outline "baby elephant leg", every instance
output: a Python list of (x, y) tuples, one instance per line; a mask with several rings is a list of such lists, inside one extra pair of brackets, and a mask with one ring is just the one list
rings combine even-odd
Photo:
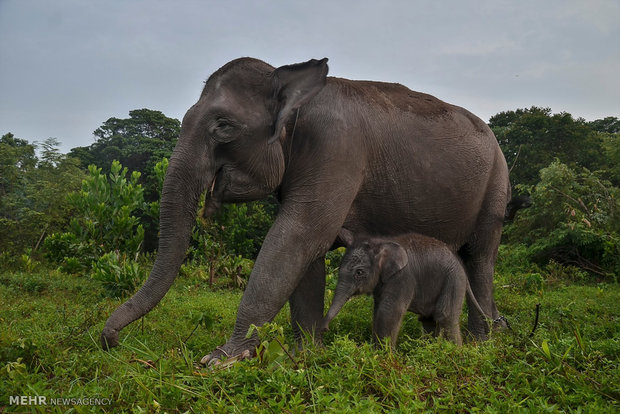
[(437, 324), (437, 329), (436, 333), (438, 336), (442, 336), (458, 345), (462, 345), (462, 340), (458, 317), (457, 317), (456, 321), (452, 320), (447, 320)]
[(467, 282), (467, 277), (460, 263), (452, 268), (452, 271), (446, 274), (447, 279), (442, 291), (440, 298), (436, 304), (434, 315), (437, 323), (438, 334), (453, 342), (458, 345), (462, 345), (462, 340), (460, 326), (460, 318), (465, 297)]
[(397, 340), (403, 318), (407, 310), (407, 307), (394, 304), (391, 306), (384, 301), (383, 301), (378, 304), (375, 303), (375, 308), (373, 322), (373, 332), (375, 339), (380, 341), (390, 337), (392, 349), (396, 347)]

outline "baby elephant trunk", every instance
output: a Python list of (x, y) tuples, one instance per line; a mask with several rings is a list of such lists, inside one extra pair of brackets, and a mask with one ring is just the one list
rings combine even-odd
[(325, 331), (329, 329), (329, 324), (334, 317), (338, 314), (344, 305), (352, 295), (351, 289), (348, 289), (339, 285), (338, 285), (331, 305), (329, 309), (327, 314), (323, 320), (323, 330)]

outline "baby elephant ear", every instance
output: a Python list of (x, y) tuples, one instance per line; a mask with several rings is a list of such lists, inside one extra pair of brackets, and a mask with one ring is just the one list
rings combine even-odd
[(354, 240), (354, 236), (352, 232), (349, 230), (343, 227), (340, 231), (338, 235), (338, 239), (346, 246), (344, 247), (349, 247), (353, 244)]
[(383, 280), (389, 278), (404, 268), (408, 263), (408, 255), (404, 248), (399, 244), (395, 242), (385, 242), (380, 247), (378, 255), (378, 265), (380, 270), (381, 276)]

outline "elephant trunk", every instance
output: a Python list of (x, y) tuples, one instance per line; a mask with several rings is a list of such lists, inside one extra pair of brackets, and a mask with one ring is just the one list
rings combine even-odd
[(207, 162), (197, 162), (195, 155), (190, 162), (190, 157), (177, 148), (172, 155), (163, 187), (160, 209), (160, 235), (158, 252), (152, 271), (144, 284), (134, 295), (115, 310), (107, 320), (101, 335), (102, 348), (107, 349), (117, 346), (119, 342), (119, 333), (124, 327), (143, 316), (156, 306), (171, 287), (179, 271), (186, 254), (196, 216), (196, 212), (200, 195), (214, 178), (214, 173)]
[(329, 324), (333, 319), (340, 311), (344, 305), (350, 298), (352, 295), (351, 289), (346, 288), (338, 285), (336, 289), (332, 303), (326, 315), (323, 320), (323, 330), (328, 330)]

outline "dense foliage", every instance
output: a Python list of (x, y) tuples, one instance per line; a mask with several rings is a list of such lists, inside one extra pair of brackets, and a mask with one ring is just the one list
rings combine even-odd
[(541, 265), (553, 262), (577, 267), (598, 277), (616, 279), (620, 271), (620, 193), (618, 189), (620, 174), (620, 123), (617, 118), (611, 117), (589, 123), (581, 119), (575, 119), (568, 113), (552, 114), (550, 109), (533, 108), (499, 113), (491, 118), (490, 125), (495, 133), (511, 169), (510, 175), (514, 194), (531, 194), (532, 207), (517, 214), (516, 220), (506, 228), (504, 241), (511, 244), (523, 244), (529, 260)]
[[(574, 119), (571, 114), (566, 113), (552, 114), (549, 108), (530, 107), (532, 108), (503, 112), (491, 117), (489, 125), (495, 134), (511, 171), (510, 176), (512, 184), (535, 185), (539, 180), (539, 171), (548, 166), (556, 159), (572, 168), (586, 168), (591, 171), (615, 169), (616, 172), (606, 178), (617, 179), (617, 169), (620, 162), (618, 150), (618, 120), (611, 117), (589, 123), (582, 119)], [(614, 184), (620, 184), (616, 180)]]
[(54, 262), (62, 265), (64, 270), (71, 272), (88, 271), (101, 256), (112, 251), (116, 251), (134, 258), (139, 252), (144, 236), (144, 230), (134, 213), (144, 208), (143, 191), (138, 181), (140, 173), (134, 172), (127, 179), (128, 171), (117, 161), (113, 161), (109, 176), (101, 174), (101, 169), (93, 165), (88, 166), (89, 174), (83, 181), (81, 191), (68, 194), (67, 198), (75, 211), (67, 232), (53, 234), (46, 239), (47, 256)]
[[(169, 158), (172, 153), (180, 132), (180, 123), (177, 119), (169, 118), (159, 111), (143, 109), (129, 111), (129, 119), (110, 118), (94, 131), (95, 142), (89, 146), (73, 148), (68, 155), (79, 159), (83, 169), (92, 164), (102, 169), (103, 174), (109, 173), (113, 161), (117, 160), (131, 172), (140, 172), (139, 182), (144, 190), (144, 199), (150, 203), (159, 201), (160, 181), (156, 171), (156, 164), (164, 158)], [(144, 227), (145, 233), (144, 248), (148, 251), (156, 250), (157, 245), (157, 228), (158, 216), (154, 217), (145, 213), (139, 213), (139, 217)]]
[(545, 264), (552, 260), (559, 263), (578, 267), (601, 277), (615, 279), (620, 273), (620, 190), (598, 174), (583, 169), (577, 172), (556, 160), (547, 167), (540, 171), (540, 181), (534, 186), (519, 186), (518, 190), (526, 190), (531, 193), (532, 206), (518, 214), (514, 222), (505, 228), (506, 241), (527, 246), (528, 255), (530, 260), (540, 264)]
[(71, 205), (65, 196), (70, 192), (78, 189), (84, 174), (80, 169), (76, 160), (59, 153), (57, 140), (49, 139), (41, 144), (30, 144), (25, 140), (17, 138), (10, 133), (0, 137), (0, 235), (0, 265), (8, 265), (15, 264), (16, 258), (27, 252), (37, 251), (46, 235), (63, 230), (68, 223), (71, 215)]
[(87, 147), (79, 147), (72, 149), (69, 155), (79, 159), (83, 167), (93, 164), (102, 169), (104, 173), (109, 173), (112, 162), (116, 160), (129, 169), (141, 173), (141, 183), (148, 183), (144, 188), (150, 188), (148, 192), (157, 195), (157, 181), (153, 174), (155, 164), (165, 157), (169, 157), (176, 144), (180, 131), (180, 122), (175, 119), (166, 117), (163, 113), (147, 109), (131, 110), (127, 119), (110, 118), (94, 131), (95, 142)]

